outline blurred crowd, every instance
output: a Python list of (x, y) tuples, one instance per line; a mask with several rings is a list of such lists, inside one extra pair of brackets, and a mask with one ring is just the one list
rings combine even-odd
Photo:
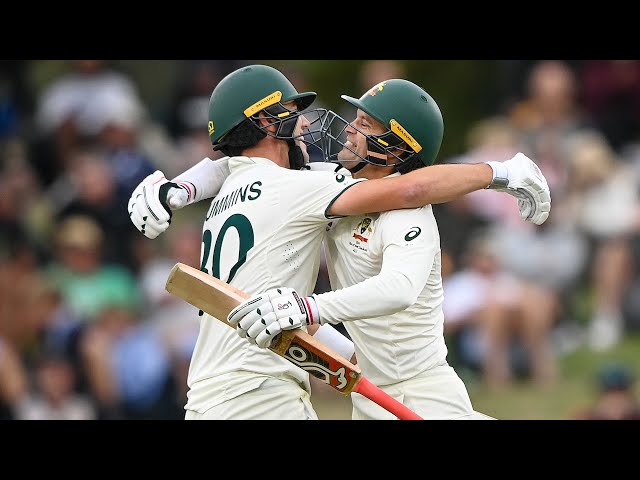
[[(30, 62), (0, 66), (0, 419), (183, 419), (188, 365), (198, 330), (198, 311), (164, 290), (168, 270), (178, 261), (199, 267), (202, 213), (196, 205), (179, 214), (166, 234), (152, 241), (142, 236), (129, 221), (126, 205), (133, 187), (158, 168), (171, 178), (206, 157), (215, 158), (206, 131), (208, 98), (219, 79), (245, 63), (230, 61), (184, 61), (165, 116), (146, 102), (134, 77), (104, 60), (65, 61), (65, 70), (35, 94), (23, 82)], [(558, 381), (557, 357), (582, 345), (600, 353), (613, 349), (640, 322), (640, 61), (554, 61), (496, 62), (496, 68), (512, 81), (493, 111), (470, 125), (461, 154), (439, 160), (443, 163), (506, 160), (521, 150), (538, 164), (548, 180), (552, 196), (551, 216), (540, 228), (520, 219), (515, 198), (489, 190), (474, 192), (461, 200), (433, 207), (442, 234), (445, 330), (452, 365), (474, 370), (488, 387), (498, 389), (510, 385), (518, 375), (543, 387)], [(359, 92), (386, 78), (409, 78), (429, 89), (428, 81), (410, 77), (402, 61), (362, 61)], [(301, 90), (308, 79), (297, 69), (291, 79)], [(325, 272), (320, 272), (316, 292), (329, 289)]]

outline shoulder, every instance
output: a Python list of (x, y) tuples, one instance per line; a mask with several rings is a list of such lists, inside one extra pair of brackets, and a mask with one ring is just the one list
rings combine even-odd
[(400, 222), (408, 221), (435, 222), (435, 218), (431, 204), (425, 206), (416, 208), (392, 210), (381, 213), (380, 216), (381, 220), (390, 221), (402, 221)]
[(335, 186), (339, 191), (343, 188), (365, 180), (366, 179), (355, 179), (350, 175), (343, 174), (344, 169), (342, 169), (337, 173), (327, 170), (298, 170), (290, 171), (292, 174), (299, 175), (300, 181), (307, 185), (315, 185), (319, 188), (322, 188), (326, 186)]
[(351, 176), (351, 172), (339, 164), (330, 162), (310, 162), (303, 167), (302, 171), (325, 171), (330, 172), (335, 174), (339, 173), (346, 176)]
[(277, 166), (275, 163), (265, 158), (256, 157), (240, 156), (234, 156), (232, 157), (228, 157), (228, 165), (231, 171), (232, 170), (242, 167), (254, 165), (270, 165)]

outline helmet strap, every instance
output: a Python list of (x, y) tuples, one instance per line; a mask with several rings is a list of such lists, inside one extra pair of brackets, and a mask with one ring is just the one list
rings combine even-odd
[(354, 167), (347, 169), (353, 174), (354, 174), (361, 170), (366, 164), (366, 162), (359, 162)]
[(387, 153), (385, 148), (377, 142), (371, 139), (372, 138), (367, 138), (367, 145), (368, 149), (366, 157), (366, 162), (376, 165), (383, 166), (387, 166)]
[[(295, 115), (280, 121), (275, 136), (275, 137), (286, 141), (289, 147), (288, 155), (290, 167), (293, 170), (301, 170), (305, 165), (305, 159), (301, 148), (297, 145), (292, 137), (297, 124), (299, 115)], [(266, 108), (265, 112), (275, 117), (280, 114), (289, 111), (279, 103)]]
[(305, 166), (306, 162), (302, 151), (300, 147), (296, 145), (294, 140), (288, 140), (287, 143), (289, 146), (288, 158), (289, 158), (290, 169), (295, 170), (300, 170)]

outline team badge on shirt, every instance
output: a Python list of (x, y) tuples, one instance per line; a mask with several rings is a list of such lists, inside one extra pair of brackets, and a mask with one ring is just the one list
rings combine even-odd
[(367, 243), (368, 241), (368, 236), (372, 231), (371, 225), (372, 219), (366, 216), (356, 227), (352, 237), (362, 242)]

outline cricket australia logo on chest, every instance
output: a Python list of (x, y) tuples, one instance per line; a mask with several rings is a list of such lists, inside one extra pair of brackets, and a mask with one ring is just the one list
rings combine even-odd
[(364, 217), (356, 226), (353, 230), (351, 236), (349, 240), (349, 244), (353, 249), (355, 251), (359, 251), (358, 250), (366, 252), (368, 251), (368, 245), (369, 239), (373, 231), (373, 223), (371, 217)]

